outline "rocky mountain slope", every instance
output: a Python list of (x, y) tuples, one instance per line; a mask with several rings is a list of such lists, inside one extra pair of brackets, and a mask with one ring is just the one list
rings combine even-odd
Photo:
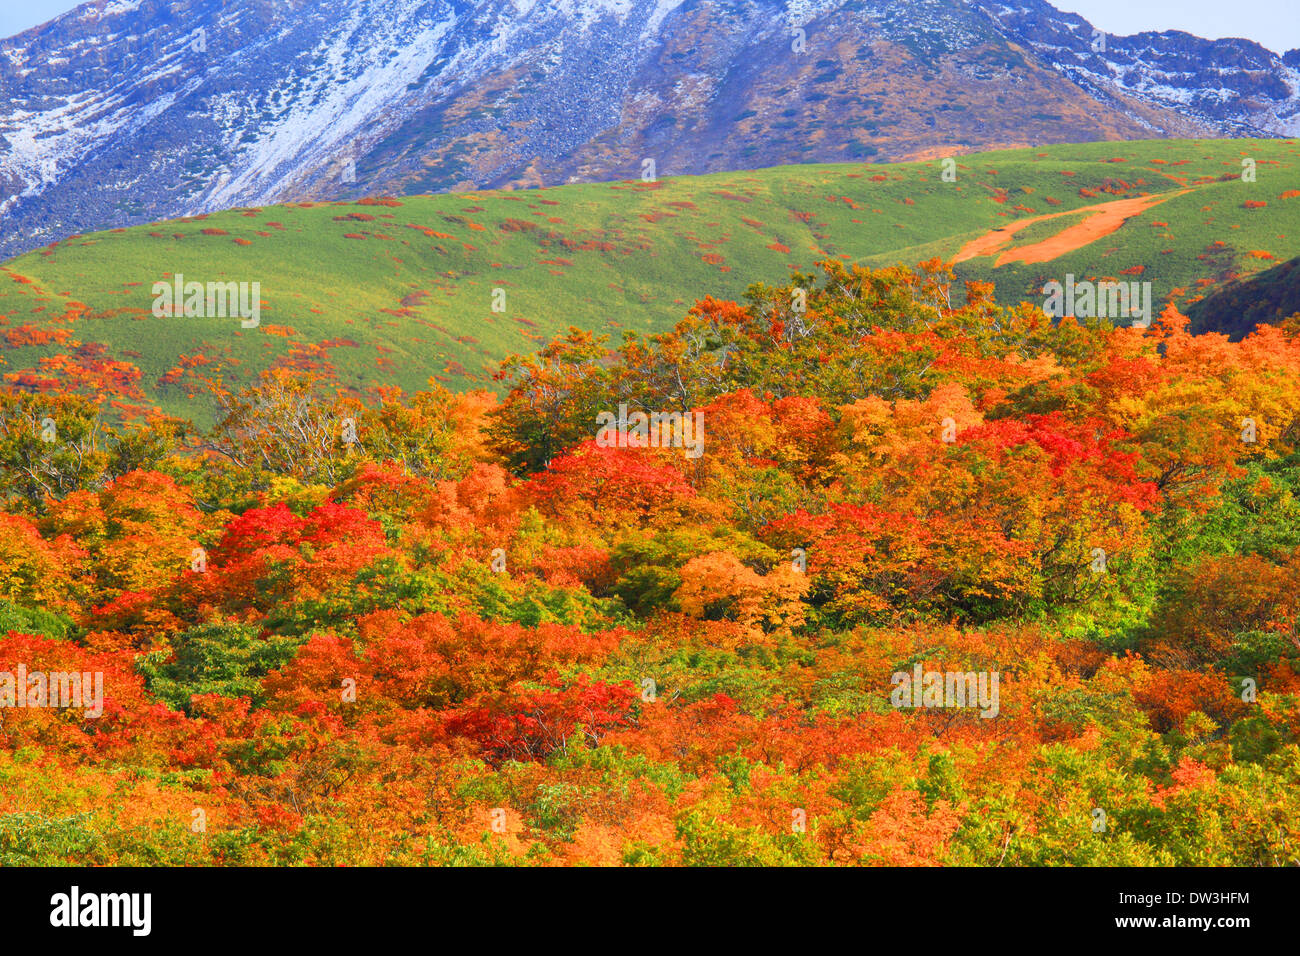
[(1108, 39), (1105, 53), (1092, 52), (1093, 32), (1085, 20), (1033, 0), (1010, 4), (935, 0), (354, 0), (97, 0), (0, 44), (0, 255), (12, 255), (79, 232), (243, 206), (295, 200), (619, 179), (652, 171), (660, 176), (808, 162), (929, 158), (995, 146), (1168, 136), (1293, 135), (1300, 130), (1297, 51), (1280, 58), (1247, 41), (1207, 41), (1174, 32)]

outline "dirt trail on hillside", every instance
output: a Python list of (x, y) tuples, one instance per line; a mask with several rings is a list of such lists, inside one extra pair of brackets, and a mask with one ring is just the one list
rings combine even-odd
[[(954, 263), (1003, 251), (995, 262), (995, 267), (1019, 260), (1027, 264), (1048, 262), (1116, 231), (1129, 219), (1168, 199), (1192, 191), (1185, 189), (1148, 196), (1106, 202), (1069, 211), (1045, 215), (1015, 222), (991, 231), (965, 244), (954, 259)], [(1087, 213), (1081, 221), (1044, 240), (1017, 248), (1007, 249), (1016, 233), (1035, 223)]]

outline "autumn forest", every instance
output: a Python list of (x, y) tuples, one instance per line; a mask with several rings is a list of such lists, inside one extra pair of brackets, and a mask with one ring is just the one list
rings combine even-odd
[[(576, 329), (500, 365), (498, 393), (383, 389), (372, 400), (303, 370), (271, 369), (252, 387), (212, 386), (213, 428), (160, 415), (130, 422), (107, 417), (95, 396), (4, 390), (0, 406), (0, 672), (102, 674), (102, 709), (11, 704), (0, 711), (0, 864), (1041, 865), (1296, 865), (1300, 820), (1300, 324), (1262, 325), (1242, 339), (1191, 334), (1173, 306), (1146, 328), (1046, 315), (1032, 303), (1009, 307), (935, 260), (909, 270), (820, 263), (819, 272), (751, 286), (741, 301), (701, 298), (669, 332), (611, 339)], [(699, 421), (700, 454), (669, 440), (598, 441), (598, 425), (621, 408)]]

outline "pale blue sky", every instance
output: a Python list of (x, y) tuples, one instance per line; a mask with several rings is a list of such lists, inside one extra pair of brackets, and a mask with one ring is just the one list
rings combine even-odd
[[(1221, 0), (1056, 0), (1057, 8), (1079, 13), (1103, 31), (1117, 35), (1126, 35), (1147, 30), (1178, 29), (1209, 38), (1244, 36), (1278, 52), (1300, 47), (1300, 9), (1295, 0), (1238, 0), (1232, 3)], [(77, 5), (73, 0), (0, 0), (0, 37), (7, 37), (49, 20)]]
[(1295, 0), (1237, 0), (1231, 3), (1220, 0), (1047, 0), (1059, 9), (1079, 14), (1099, 29), (1115, 35), (1130, 35), (1145, 31), (1180, 30), (1207, 38), (1247, 37), (1278, 53), (1300, 48), (1300, 7)]

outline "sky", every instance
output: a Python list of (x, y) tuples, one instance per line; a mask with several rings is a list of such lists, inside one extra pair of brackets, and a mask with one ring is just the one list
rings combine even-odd
[[(1061, 9), (1080, 14), (1098, 29), (1113, 35), (1127, 35), (1148, 30), (1178, 29), (1210, 39), (1243, 36), (1279, 53), (1300, 47), (1300, 11), (1295, 0), (1238, 0), (1232, 3), (1221, 0), (1056, 0), (1054, 5)], [(0, 38), (7, 37), (44, 22), (78, 5), (74, 0), (0, 0)]]
[(1300, 48), (1300, 7), (1295, 0), (1238, 0), (1232, 3), (1221, 0), (1047, 0), (1059, 9), (1079, 14), (1100, 30), (1115, 35), (1125, 36), (1146, 31), (1180, 30), (1207, 38), (1243, 37), (1254, 40), (1266, 48), (1278, 53)]

